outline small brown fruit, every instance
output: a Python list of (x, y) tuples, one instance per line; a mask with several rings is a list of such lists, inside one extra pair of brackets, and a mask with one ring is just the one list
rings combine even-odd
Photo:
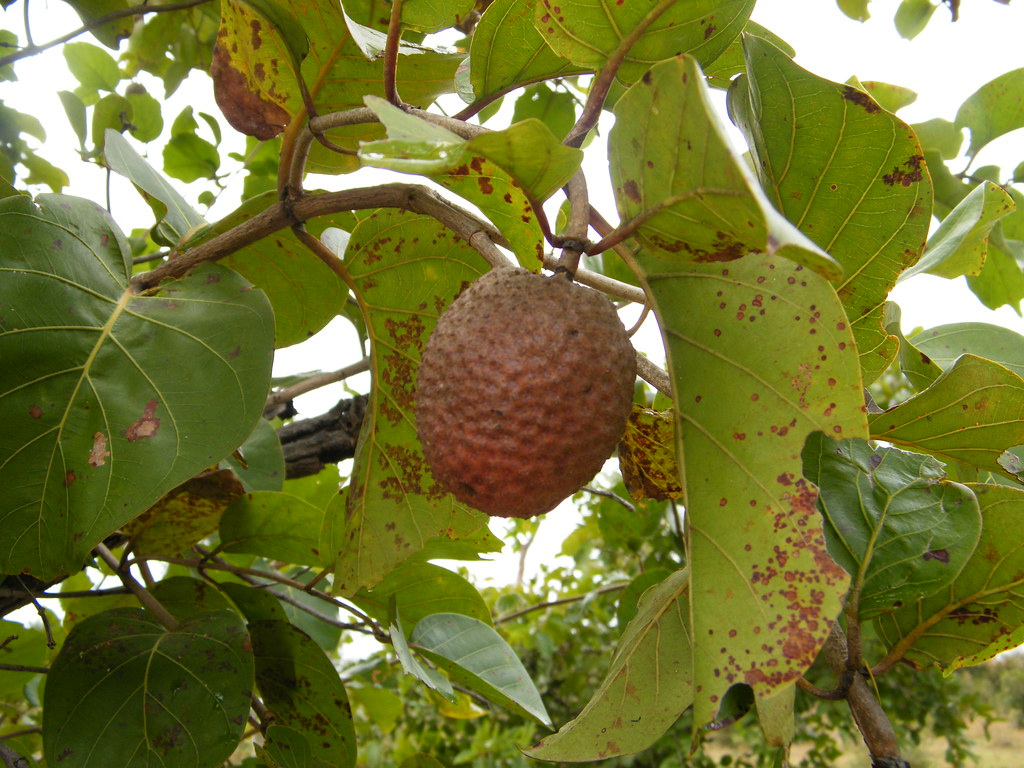
[(563, 273), (550, 278), (521, 269), (506, 268), (490, 271), (467, 288), (442, 315), (425, 348), (418, 374), (416, 415), (417, 429), (426, 459), (436, 480), (463, 502), (493, 516), (526, 518), (545, 513), (590, 480), (612, 453), (623, 434), (631, 406), (636, 372), (634, 351), (616, 311), (604, 295), (574, 283)]

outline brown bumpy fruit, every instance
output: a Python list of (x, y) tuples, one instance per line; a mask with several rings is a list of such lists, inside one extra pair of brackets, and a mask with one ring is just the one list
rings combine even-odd
[(437, 481), (463, 502), (493, 516), (526, 518), (547, 512), (588, 481), (601, 469), (623, 434), (631, 406), (635, 376), (634, 350), (612, 304), (602, 294), (575, 284), (564, 274), (549, 277), (507, 267), (487, 273), (463, 292), (443, 314), (424, 351), (418, 375), (416, 419), (425, 457)]

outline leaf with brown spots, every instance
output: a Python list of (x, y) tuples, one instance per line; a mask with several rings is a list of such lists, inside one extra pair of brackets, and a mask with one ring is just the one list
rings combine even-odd
[(693, 701), (693, 637), (688, 606), (689, 573), (684, 568), (644, 593), (635, 616), (625, 628), (612, 657), (608, 673), (595, 694), (577, 717), (523, 752), (537, 760), (579, 762), (632, 754), (647, 748), (665, 733)]
[(909, 125), (879, 107), (865, 93), (819, 77), (797, 66), (787, 55), (760, 39), (745, 39), (749, 74), (739, 77), (729, 96), (730, 113), (748, 138), (759, 177), (774, 205), (802, 232), (841, 264), (846, 273), (838, 291), (855, 333), (866, 384), (874, 381), (895, 357), (899, 342), (883, 329), (884, 302), (902, 272), (917, 262), (924, 249), (932, 210), (933, 190), (919, 141)]
[(439, 315), (461, 289), (486, 270), (486, 265), (477, 253), (434, 219), (401, 211), (379, 211), (362, 221), (354, 230), (346, 252), (346, 265), (353, 279), (356, 297), (363, 311), (371, 344), (372, 392), (356, 455), (342, 521), (332, 520), (338, 550), (328, 555), (335, 562), (335, 590), (346, 595), (376, 584), (397, 564), (420, 551), (436, 536), (458, 539), (486, 526), (487, 517), (460, 504), (436, 485), (425, 463), (415, 429), (414, 414), (416, 375), (423, 346)]
[(819, 275), (786, 259), (751, 256), (726, 264), (687, 264), (643, 255), (639, 262), (666, 342), (677, 416), (676, 436), (684, 483), (691, 590), (690, 604), (695, 660), (695, 723), (711, 723), (726, 690), (736, 682), (751, 685), (757, 698), (768, 697), (794, 681), (813, 661), (838, 613), (850, 579), (826, 552), (815, 488), (802, 478), (801, 452), (807, 435), (818, 430), (834, 436), (867, 437), (857, 353), (846, 317), (831, 285)]
[(963, 462), (1018, 481), (1024, 475), (1015, 467), (1016, 463), (1006, 452), (1024, 442), (1024, 379), (998, 363), (965, 353), (927, 389), (885, 412), (872, 415), (870, 425), (872, 438), (932, 454), (943, 459)]
[(333, 562), (331, 556), (320, 551), (320, 533), (324, 518), (324, 510), (287, 493), (268, 491), (257, 491), (240, 496), (222, 514), (219, 527), (221, 545), (225, 551), (255, 554), (270, 560), (278, 560), (297, 565), (319, 566)]
[(74, 768), (91, 768), (95, 766), (173, 765), (191, 768), (219, 765), (228, 759), (242, 737), (249, 711), (254, 674), (253, 658), (244, 624), (236, 613), (220, 610), (185, 619), (173, 632), (166, 629), (154, 618), (140, 609), (121, 608), (90, 616), (73, 627), (48, 673), (44, 701), (43, 744), (48, 763)]
[(626, 430), (618, 449), (620, 468), (625, 486), (633, 499), (639, 501), (647, 499), (661, 500), (682, 498), (682, 490), (676, 458), (675, 435), (675, 421), (671, 412), (660, 412), (634, 405), (628, 421)]
[(327, 768), (352, 768), (356, 765), (357, 745), (351, 709), (345, 689), (331, 660), (307, 635), (288, 622), (277, 620), (258, 620), (249, 622), (255, 666), (256, 685), (265, 705), (273, 714), (275, 724), (285, 726), (304, 736), (315, 764)]
[(697, 64), (691, 57), (678, 57), (655, 66), (617, 101), (614, 110), (618, 119), (609, 136), (612, 182), (621, 219), (636, 230), (636, 237), (645, 249), (663, 258), (696, 263), (729, 262), (755, 252), (773, 252), (806, 265), (832, 279), (840, 279), (842, 272), (838, 265), (772, 208), (742, 159), (736, 155), (710, 101), (708, 88)]
[(688, 0), (684, 2), (618, 2), (610, 0), (563, 8), (559, 0), (541, 0), (535, 5), (534, 25), (554, 51), (575, 64), (591, 70), (600, 69), (631, 34), (638, 33), (617, 73), (618, 80), (627, 85), (638, 80), (656, 63), (682, 53), (689, 53), (703, 65), (714, 61), (740, 33), (754, 6), (753, 0)]
[(245, 491), (231, 470), (218, 470), (192, 478), (163, 496), (158, 502), (137, 518), (121, 528), (133, 540), (132, 549), (141, 556), (170, 557), (176, 556), (216, 531), (222, 512)]
[(289, 123), (291, 117), (280, 105), (264, 97), (249, 81), (244, 73), (235, 68), (225, 46), (219, 41), (214, 50), (209, 76), (213, 79), (215, 100), (228, 123), (239, 132), (266, 141), (280, 134)]
[[(91, 549), (113, 531), (143, 513), (168, 492), (225, 457), (245, 441), (260, 418), (270, 382), (274, 332), (273, 317), (265, 296), (235, 273), (218, 265), (204, 265), (180, 280), (164, 283), (157, 292), (138, 295), (130, 290), (130, 248), (108, 214), (82, 198), (44, 194), (34, 203), (22, 196), (0, 201), (0, 358), (11, 363), (0, 366), (0, 486), (6, 489), (0, 504), (0, 571), (52, 578), (79, 570)], [(55, 526), (65, 533), (61, 537), (45, 534)]]
[(906, 605), (899, 611), (879, 617), (875, 624), (878, 636), (891, 652), (919, 669), (935, 666), (947, 671), (984, 662), (1024, 642), (1024, 549), (1021, 545), (1020, 531), (1024, 525), (1024, 491), (1006, 485), (968, 484), (980, 503), (982, 522), (981, 535), (973, 554), (951, 586), (931, 596)]
[(809, 437), (803, 453), (804, 475), (819, 486), (819, 505), (825, 520), (825, 535), (829, 553), (853, 578), (851, 593), (856, 596), (858, 614), (863, 621), (930, 595), (951, 584), (974, 551), (982, 526), (976, 497), (966, 486), (947, 480), (943, 466), (932, 457), (891, 448), (875, 448), (862, 439), (835, 440), (817, 431)]

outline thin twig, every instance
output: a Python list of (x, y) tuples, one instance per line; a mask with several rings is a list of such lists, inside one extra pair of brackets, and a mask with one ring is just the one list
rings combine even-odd
[(81, 35), (92, 31), (109, 22), (124, 18), (132, 17), (152, 13), (163, 13), (187, 9), (210, 2), (212, 0), (187, 0), (183, 2), (161, 5), (154, 5), (144, 4), (118, 10), (104, 15), (73, 31), (40, 45), (29, 45), (14, 53), (0, 57), (0, 68), (21, 59), (36, 55), (44, 51), (67, 42)]
[(29, 599), (35, 608), (40, 618), (46, 635), (48, 648), (52, 649), (56, 647), (56, 642), (53, 637), (51, 627), (45, 610), (27, 587), (21, 577), (17, 576), (18, 581), (24, 591), (24, 595), (28, 596)]
[(0, 738), (0, 760), (2, 760), (5, 768), (31, 768), (31, 764), (28, 759), (20, 755), (7, 745)]
[(646, 356), (637, 351), (635, 356), (637, 371), (637, 375), (656, 389), (669, 397), (673, 397), (671, 380), (667, 372), (663, 370), (650, 361)]
[(131, 575), (127, 565), (123, 566), (104, 544), (100, 543), (95, 546), (94, 553), (102, 559), (116, 574), (126, 588), (131, 591), (144, 607), (152, 613), (164, 627), (171, 631), (177, 629), (179, 623), (167, 609)]
[(565, 190), (570, 206), (569, 222), (563, 240), (564, 245), (557, 269), (566, 271), (573, 277), (578, 269), (580, 259), (587, 246), (587, 235), (589, 231), (589, 213), (590, 207), (586, 179), (582, 171), (578, 171), (566, 185)]
[(368, 357), (336, 371), (317, 374), (295, 384), (272, 392), (268, 397), (264, 409), (283, 404), (295, 398), (314, 390), (346, 379), (369, 370), (370, 363)]
[(5, 664), (0, 663), (0, 670), (12, 672), (27, 672), (45, 674), (49, 672), (49, 668), (45, 667)]
[(533, 605), (493, 619), (495, 625), (510, 621), (536, 611), (582, 601), (594, 595), (599, 595), (621, 590), (628, 586), (629, 582), (623, 582), (603, 586), (584, 594), (566, 597)]
[(628, 511), (634, 515), (637, 511), (635, 505), (611, 491), (604, 489), (597, 488), (589, 486), (584, 486), (581, 490), (591, 494), (616, 501)]
[(124, 587), (116, 587), (112, 588), (72, 591), (55, 593), (44, 592), (32, 593), (27, 593), (21, 590), (17, 590), (8, 588), (0, 588), (0, 598), (18, 598), (25, 597), (31, 594), (40, 599), (63, 599), (97, 597), (128, 594), (130, 592)]

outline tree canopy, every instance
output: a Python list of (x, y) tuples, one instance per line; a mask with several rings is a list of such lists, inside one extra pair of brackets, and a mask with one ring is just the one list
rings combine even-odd
[[(179, 3), (69, 0), (84, 26), (51, 42), (0, 31), (0, 78), (16, 80), (20, 61), (59, 45), (78, 87), (58, 93), (82, 161), (68, 168), (49, 162), (41, 117), (0, 102), (0, 616), (34, 608), (34, 621), (4, 620), (0, 635), (0, 755), (6, 768), (132, 766), (306, 768), (500, 766), (607, 761), (611, 765), (716, 764), (701, 746), (710, 732), (733, 726), (742, 744), (720, 764), (787, 766), (794, 741), (809, 749), (806, 765), (832, 765), (838, 732), (858, 732), (873, 766), (908, 766), (900, 744), (958, 691), (935, 674), (985, 663), (1024, 642), (1024, 336), (977, 321), (907, 331), (891, 291), (921, 273), (965, 281), (984, 306), (1019, 308), (1024, 295), (1024, 158), (1012, 169), (976, 165), (980, 151), (1024, 125), (1024, 68), (985, 82), (947, 118), (909, 124), (897, 115), (914, 94), (888, 82), (833, 82), (799, 66), (787, 41), (750, 19), (756, 0), (429, 0), (189, 0)], [(456, 498), (432, 476), (416, 431), (417, 369), (442, 312), (482, 273), (511, 266), (562, 273), (609, 296), (626, 317), (654, 320), (664, 349), (639, 351), (634, 406), (613, 463), (573, 497), (580, 523), (561, 545), (573, 565), (546, 564), (505, 586), (480, 586), (462, 566), (507, 548), (524, 558), (539, 532), (537, 519), (501, 524)], [(62, 193), (71, 178), (92, 165), (130, 182), (153, 214), (147, 221), (117, 222), (103, 189), (87, 199)], [(316, 371), (274, 378), (274, 352), (313, 338), (338, 317), (356, 341)], [(960, 1), (903, 0), (893, 22), (906, 38), (921, 32), (943, 4), (956, 20)], [(370, 373), (324, 415), (295, 419), (299, 394)], [(219, 109), (165, 113), (166, 100), (197, 70)], [(607, 210), (589, 194), (585, 153), (603, 152), (615, 201)], [(409, 180), (356, 187), (349, 176), (363, 167), (399, 171)], [(944, 722), (954, 764), (966, 759), (962, 722)], [(204, 211), (223, 195), (237, 195), (234, 211), (214, 221)], [(864, 20), (869, 0), (838, 0), (838, 12)], [(749, 151), (736, 153), (725, 120), (740, 130)]]

